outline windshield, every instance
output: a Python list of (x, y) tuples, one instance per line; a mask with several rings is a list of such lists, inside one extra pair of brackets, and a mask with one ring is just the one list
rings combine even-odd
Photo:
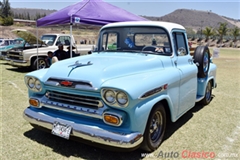
[(41, 39), (43, 42), (49, 46), (52, 46), (55, 41), (56, 37), (56, 35), (43, 35)]
[(172, 55), (172, 50), (168, 34), (163, 28), (157, 27), (141, 26), (143, 27), (116, 27), (103, 29), (100, 33), (100, 37), (98, 47), (98, 51), (116, 52), (140, 52), (152, 54), (164, 55), (168, 55), (168, 56)]
[(25, 42), (21, 39), (15, 39), (13, 43), (13, 44), (18, 45), (19, 44), (23, 44)]

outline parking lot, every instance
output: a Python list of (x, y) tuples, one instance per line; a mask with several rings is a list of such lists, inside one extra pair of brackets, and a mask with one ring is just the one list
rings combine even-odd
[(189, 111), (175, 123), (171, 123), (168, 127), (164, 142), (154, 153), (145, 153), (140, 150), (129, 152), (113, 152), (74, 141), (69, 141), (41, 131), (32, 128), (22, 117), (23, 110), (28, 106), (28, 100), (27, 89), (24, 83), (24, 75), (31, 70), (25, 69), (20, 69), (7, 65), (5, 61), (0, 60), (0, 91), (1, 95), (0, 99), (1, 109), (0, 115), (1, 121), (0, 126), (2, 131), (0, 140), (2, 145), (0, 159), (9, 160), (17, 159), (20, 160), (36, 160), (40, 159), (49, 160), (62, 160), (69, 159), (73, 160), (80, 159), (91, 159), (106, 160), (119, 159), (124, 160), (147, 159), (217, 159), (221, 160), (232, 159), (240, 159), (240, 81), (240, 49), (221, 49), (219, 58), (212, 61), (217, 64), (217, 79), (218, 87), (213, 90), (213, 98), (211, 103), (207, 106), (203, 106), (196, 104), (194, 108)]

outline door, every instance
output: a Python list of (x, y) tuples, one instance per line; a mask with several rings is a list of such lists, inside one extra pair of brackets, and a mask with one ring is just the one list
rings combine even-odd
[(190, 54), (188, 46), (186, 33), (182, 31), (173, 31), (172, 33), (174, 45), (174, 49), (175, 55), (174, 61), (175, 67), (179, 70), (180, 74), (179, 91), (179, 106), (178, 115), (180, 115), (184, 113), (195, 105), (197, 90), (197, 67), (193, 62), (192, 57)]

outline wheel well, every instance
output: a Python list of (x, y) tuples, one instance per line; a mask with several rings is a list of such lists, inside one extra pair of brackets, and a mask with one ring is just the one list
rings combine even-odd
[[(37, 58), (37, 56), (33, 56), (32, 58), (31, 56), (31, 66)], [(46, 58), (48, 56), (38, 56), (38, 58)]]
[(168, 103), (166, 99), (165, 99), (163, 100), (162, 100), (155, 104), (153, 108), (160, 103), (163, 105), (166, 113), (167, 123), (170, 122), (171, 122), (171, 115)]
[(213, 84), (214, 86), (214, 79), (212, 79), (208, 82), (210, 82), (212, 86), (212, 88), (214, 88)]

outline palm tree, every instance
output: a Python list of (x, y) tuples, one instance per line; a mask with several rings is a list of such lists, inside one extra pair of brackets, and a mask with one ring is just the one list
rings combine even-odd
[(237, 37), (240, 36), (240, 28), (236, 27), (234, 28), (233, 28), (231, 32), (233, 37), (234, 37), (234, 41), (235, 43), (237, 41)]
[(223, 36), (227, 34), (228, 30), (227, 25), (229, 24), (225, 23), (221, 23), (220, 21), (219, 26), (218, 30), (217, 28), (218, 35), (219, 33), (220, 39), (219, 39), (221, 43), (223, 39)]
[(212, 27), (206, 27), (202, 32), (206, 37), (206, 41), (208, 41), (210, 36), (214, 35), (214, 32)]

